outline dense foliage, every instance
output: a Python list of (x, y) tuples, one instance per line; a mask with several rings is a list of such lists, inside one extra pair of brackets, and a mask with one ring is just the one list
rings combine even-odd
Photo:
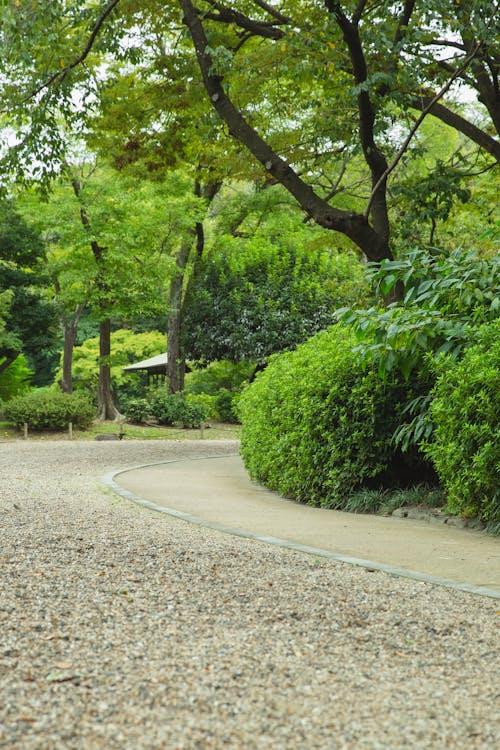
[(383, 381), (374, 367), (362, 368), (353, 349), (355, 338), (352, 332), (343, 326), (339, 325), (319, 334), (292, 352), (279, 355), (272, 359), (268, 367), (242, 395), (239, 406), (243, 424), (242, 439), (242, 455), (252, 477), (287, 496), (303, 502), (342, 509), (351, 494), (364, 487), (404, 486), (417, 480), (423, 481), (430, 468), (420, 455), (403, 453), (391, 443), (392, 434), (402, 420), (402, 411), (409, 397), (425, 390), (426, 385), (417, 381), (407, 384), (401, 375), (394, 373)]
[(20, 395), (29, 390), (33, 371), (28, 367), (26, 359), (23, 355), (19, 355), (6, 369), (0, 372), (0, 403), (3, 401), (8, 401), (13, 398)]
[[(481, 253), (476, 250), (454, 250), (449, 252), (433, 248), (408, 250), (396, 261), (385, 261), (379, 266), (371, 265), (369, 273), (378, 298), (391, 293), (398, 285), (404, 290), (403, 298), (384, 307), (380, 304), (366, 309), (345, 309), (337, 312), (343, 321), (353, 325), (358, 340), (355, 349), (363, 363), (375, 364), (382, 379), (395, 369), (407, 379), (414, 370), (433, 379), (431, 357), (447, 353), (454, 362), (461, 357), (464, 351), (475, 339), (477, 327), (486, 322), (497, 318), (500, 310), (500, 256)], [(425, 419), (431, 398), (428, 393), (408, 403), (407, 409), (410, 419), (398, 428), (396, 438), (404, 449), (432, 433), (432, 421)]]
[(208, 417), (208, 410), (202, 400), (186, 398), (184, 394), (178, 393), (173, 394), (168, 392), (164, 389), (160, 389), (153, 393), (149, 400), (150, 408), (150, 412), (160, 425), (178, 425), (184, 427), (200, 427)]
[(47, 280), (43, 264), (45, 259), (45, 248), (40, 236), (21, 216), (12, 202), (3, 200), (0, 204), (0, 297), (9, 292), (9, 308), (5, 310), (5, 303), (0, 303), (0, 359), (3, 355), (11, 362), (22, 352), (27, 359), (30, 367), (34, 370), (33, 383), (43, 385), (50, 382), (57, 356), (57, 321), (56, 308), (44, 290)]
[(476, 343), (468, 349), (459, 363), (453, 362), (447, 357), (437, 361), (440, 373), (434, 391), (429, 414), (435, 425), (431, 440), (426, 443), (425, 450), (435, 466), (441, 482), (447, 493), (448, 505), (452, 512), (467, 516), (479, 516), (500, 531), (500, 320), (496, 320), (478, 330)]
[(95, 416), (95, 409), (90, 399), (84, 394), (66, 394), (61, 392), (56, 388), (34, 390), (7, 403), (4, 408), (4, 414), (7, 421), (20, 429), (26, 422), (31, 430), (37, 431), (48, 430), (61, 430), (66, 428), (70, 422), (76, 427), (89, 427)]
[[(120, 329), (111, 334), (112, 349), (111, 362), (111, 382), (115, 397), (119, 400), (124, 399), (143, 396), (147, 385), (145, 373), (138, 372), (128, 373), (122, 369), (127, 366), (164, 352), (166, 347), (166, 336), (158, 331), (150, 331), (141, 333)], [(99, 366), (99, 338), (95, 337), (85, 341), (82, 345), (75, 348), (73, 370), (76, 389), (85, 389), (91, 392), (95, 392), (97, 385)], [(56, 374), (56, 381), (61, 375), (61, 369)]]
[(360, 299), (364, 285), (362, 266), (354, 255), (314, 247), (314, 236), (306, 244), (304, 233), (297, 231), (297, 222), (285, 234), (279, 222), (274, 224), (273, 232), (258, 231), (249, 239), (226, 236), (220, 239), (213, 251), (204, 262), (195, 279), (186, 304), (184, 335), (187, 358), (211, 361), (225, 359), (236, 361), (247, 359), (262, 361), (272, 353), (292, 348), (333, 322), (335, 310), (345, 304), (353, 304)]
[(237, 363), (224, 360), (212, 362), (204, 368), (195, 369), (187, 375), (185, 392), (189, 397), (196, 396), (202, 398), (208, 409), (208, 417), (218, 421), (234, 423), (239, 421), (236, 404), (244, 384), (251, 380), (256, 368), (255, 362), (248, 360), (243, 360)]

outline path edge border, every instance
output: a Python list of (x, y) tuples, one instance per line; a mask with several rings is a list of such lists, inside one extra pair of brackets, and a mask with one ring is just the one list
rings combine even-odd
[(181, 520), (206, 528), (230, 535), (295, 551), (363, 568), (372, 571), (379, 571), (393, 576), (406, 578), (421, 582), (477, 595), (485, 596), (496, 599), (500, 599), (500, 590), (464, 583), (457, 582), (444, 578), (403, 568), (394, 567), (383, 563), (355, 557), (275, 537), (258, 534), (242, 530), (204, 519), (199, 516), (174, 509), (167, 506), (158, 505), (137, 495), (121, 487), (115, 480), (119, 475), (132, 471), (174, 463), (201, 460), (207, 460), (225, 458), (228, 454), (216, 456), (194, 457), (166, 460), (123, 468), (104, 475), (101, 479), (102, 484), (114, 493), (126, 500), (153, 511), (162, 513)]

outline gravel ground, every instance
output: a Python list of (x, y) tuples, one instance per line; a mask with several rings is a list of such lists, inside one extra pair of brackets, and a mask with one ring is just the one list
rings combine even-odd
[(389, 750), (494, 749), (500, 736), (498, 639), (499, 601), (415, 582), (216, 533), (128, 503), (100, 486), (103, 474), (123, 467), (176, 458), (234, 453), (238, 445), (230, 442), (17, 442), (0, 443), (0, 558), (2, 573), (0, 596), (0, 748), (23, 750), (187, 750), (218, 748), (293, 750)]

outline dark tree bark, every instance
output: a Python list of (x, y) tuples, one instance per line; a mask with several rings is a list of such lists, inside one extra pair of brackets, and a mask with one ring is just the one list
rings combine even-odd
[(182, 244), (176, 258), (176, 269), (170, 284), (169, 297), (169, 311), (167, 327), (167, 373), (169, 390), (172, 394), (184, 389), (185, 362), (181, 340), (182, 318), (182, 297), (185, 272), (191, 251), (192, 243), (188, 238)]
[[(435, 102), (430, 108), (430, 114), (456, 130), (462, 133), (492, 156), (500, 163), (500, 142), (496, 140), (486, 132), (469, 121), (460, 115), (454, 112), (442, 104)], [(422, 111), (429, 107), (433, 97), (427, 94), (420, 96), (414, 96), (409, 99), (411, 106), (418, 110)]]
[(117, 409), (113, 401), (111, 389), (110, 363), (111, 345), (110, 341), (111, 325), (111, 320), (108, 318), (100, 322), (99, 331), (99, 375), (98, 398), (98, 417), (100, 421), (111, 420), (117, 420), (122, 416)]
[[(110, 342), (111, 325), (109, 317), (104, 317), (104, 301), (109, 292), (109, 287), (104, 277), (104, 261), (106, 250), (95, 240), (91, 240), (90, 244), (97, 268), (95, 283), (100, 294), (100, 301), (103, 318), (100, 323), (99, 345), (100, 349), (98, 395), (98, 419), (103, 420), (119, 420), (122, 416), (114, 404), (111, 389), (110, 366), (111, 340)], [(90, 221), (83, 205), (80, 209), (80, 217), (82, 224), (86, 229), (90, 231)], [(72, 181), (73, 190), (78, 198), (81, 193), (81, 185), (75, 177)]]
[[(194, 228), (182, 244), (176, 258), (176, 269), (170, 285), (169, 296), (169, 311), (167, 329), (167, 374), (169, 391), (173, 393), (183, 390), (186, 367), (185, 358), (182, 342), (182, 315), (185, 296), (184, 291), (185, 273), (194, 243), (196, 247), (195, 265), (201, 259), (204, 249), (204, 231), (202, 222), (197, 222)], [(194, 192), (197, 197), (205, 198), (209, 205), (221, 188), (221, 181), (209, 182), (202, 187), (198, 180), (195, 183)]]
[(63, 355), (62, 378), (59, 384), (62, 391), (66, 393), (73, 393), (72, 369), (74, 348), (77, 336), (79, 320), (84, 309), (84, 305), (78, 305), (73, 316), (63, 316), (63, 328), (64, 336)]
[(20, 354), (20, 351), (9, 350), (5, 350), (0, 353), (1, 356), (6, 358), (0, 365), (0, 374), (6, 370), (17, 358)]

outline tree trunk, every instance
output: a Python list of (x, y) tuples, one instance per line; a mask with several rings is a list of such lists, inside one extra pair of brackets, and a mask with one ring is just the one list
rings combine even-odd
[[(204, 231), (202, 222), (197, 222), (189, 237), (184, 240), (176, 258), (176, 271), (171, 281), (169, 293), (169, 312), (167, 328), (167, 372), (169, 392), (174, 393), (183, 390), (186, 367), (185, 358), (182, 343), (182, 313), (185, 295), (183, 295), (185, 274), (194, 239), (196, 240), (196, 258), (195, 263), (200, 261), (204, 248)], [(209, 206), (223, 184), (219, 181), (208, 182), (202, 187), (198, 180), (196, 180), (194, 190), (195, 196), (205, 198)]]
[(167, 371), (169, 392), (174, 393), (184, 389), (185, 362), (182, 349), (181, 338), (182, 314), (182, 295), (185, 271), (191, 250), (191, 243), (188, 239), (183, 242), (176, 259), (176, 271), (171, 281), (169, 293), (169, 309), (167, 335)]
[(111, 345), (110, 342), (111, 322), (108, 317), (105, 321), (101, 321), (100, 326), (99, 352), (100, 356), (99, 361), (98, 413), (98, 418), (100, 421), (120, 419), (122, 416), (114, 405), (111, 391), (110, 362)]
[[(100, 421), (120, 419), (122, 416), (113, 403), (111, 388), (110, 368), (109, 364), (110, 360), (111, 344), (110, 340), (111, 322), (108, 317), (100, 322), (100, 345), (98, 400), (98, 417)], [(107, 249), (99, 244), (97, 240), (91, 239), (90, 244), (97, 268), (95, 283), (100, 293), (100, 306), (102, 312), (107, 308), (107, 298), (109, 288), (104, 276), (104, 259)], [(80, 219), (86, 230), (91, 231), (90, 222), (85, 207), (81, 204), (80, 211)], [(72, 185), (75, 195), (79, 200), (81, 196), (81, 185), (77, 178), (72, 178)]]
[(6, 358), (0, 365), (0, 374), (6, 370), (17, 358), (20, 354), (20, 352), (16, 351), (9, 350), (2, 352), (1, 356), (5, 356)]
[(84, 305), (79, 305), (76, 310), (74, 315), (69, 318), (65, 317), (63, 321), (64, 337), (62, 378), (59, 382), (60, 387), (63, 392), (72, 394), (73, 390), (72, 373), (73, 353), (77, 335), (79, 320), (84, 309)]

